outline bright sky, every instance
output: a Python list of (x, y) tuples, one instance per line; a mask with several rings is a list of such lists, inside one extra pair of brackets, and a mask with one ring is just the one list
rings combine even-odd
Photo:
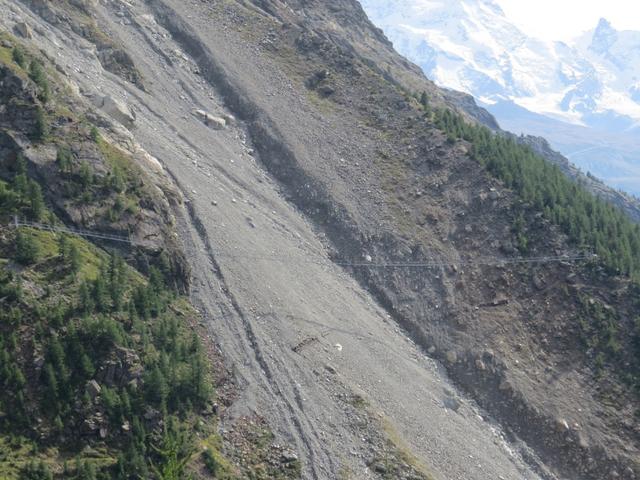
[(497, 0), (509, 18), (517, 24), (524, 32), (537, 37), (549, 40), (568, 40), (596, 26), (600, 18), (604, 17), (612, 23), (613, 27), (619, 30), (629, 29), (640, 31), (640, 1), (636, 0)]

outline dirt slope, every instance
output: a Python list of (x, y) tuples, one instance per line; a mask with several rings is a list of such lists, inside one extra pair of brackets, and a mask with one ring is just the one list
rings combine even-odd
[[(529, 317), (553, 317), (561, 328), (569, 322), (566, 295), (555, 291), (574, 270), (569, 264), (543, 269), (469, 267), (461, 271), (443, 267), (431, 270), (343, 267), (336, 264), (428, 260), (454, 264), (474, 256), (501, 256), (511, 241), (514, 198), (465, 155), (465, 145), (449, 145), (441, 132), (422, 124), (401, 89), (427, 90), (434, 104), (444, 104), (444, 97), (413, 67), (396, 55), (381, 35), (368, 24), (356, 2), (205, 1), (175, 0), (80, 2), (90, 8), (100, 29), (125, 46), (138, 79), (105, 70), (94, 45), (69, 30), (67, 21), (56, 21), (30, 10), (26, 3), (0, 0), (1, 26), (11, 30), (17, 21), (26, 21), (33, 28), (33, 42), (46, 51), (86, 97), (108, 94), (132, 108), (136, 118), (130, 136), (160, 160), (183, 194), (185, 203), (178, 209), (184, 247), (193, 273), (192, 296), (212, 322), (211, 330), (237, 376), (241, 391), (224, 428), (249, 411), (264, 415), (283, 441), (294, 443), (302, 460), (304, 479), (426, 477), (425, 470), (442, 479), (514, 479), (558, 478), (551, 469), (570, 478), (633, 478), (638, 451), (633, 424), (618, 432), (621, 418), (603, 409), (590, 388), (590, 377), (566, 358), (553, 338), (548, 348), (537, 341), (551, 335), (544, 323), (526, 323)], [(509, 440), (473, 400), (457, 390), (427, 352), (448, 363), (449, 372), (510, 428)], [(567, 244), (547, 224), (540, 227), (540, 248), (563, 251)], [(195, 109), (229, 120), (226, 129), (214, 130)], [(518, 428), (523, 417), (536, 426), (530, 432)], [(416, 346), (398, 326), (398, 321), (421, 346)], [(532, 287), (533, 276), (541, 278), (542, 288)], [(500, 299), (508, 292), (514, 296), (505, 303)]]

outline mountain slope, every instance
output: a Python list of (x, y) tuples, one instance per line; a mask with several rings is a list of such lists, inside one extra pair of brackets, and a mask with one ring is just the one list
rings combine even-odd
[[(634, 60), (640, 44), (640, 32), (618, 32), (605, 20), (571, 44), (541, 41), (526, 35), (511, 23), (494, 1), (461, 0), (454, 2), (410, 0), (398, 2), (391, 8), (384, 2), (364, 0), (363, 5), (375, 23), (385, 31), (400, 52), (419, 65), (439, 85), (470, 93), (483, 102), (508, 130), (547, 137), (554, 147), (572, 159), (582, 169), (602, 178), (610, 185), (638, 195), (637, 123), (640, 116), (640, 105), (637, 101), (638, 62)], [(580, 139), (570, 143), (552, 129), (545, 129), (518, 113), (520, 108), (545, 116), (562, 125), (562, 131), (570, 131)], [(589, 133), (580, 136), (581, 127)], [(511, 102), (516, 105), (505, 112)]]
[[(293, 444), (303, 478), (461, 478), (468, 479), (605, 478), (613, 473), (630, 478), (638, 474), (637, 398), (615, 371), (634, 373), (618, 359), (631, 357), (634, 287), (629, 276), (615, 274), (598, 261), (523, 263), (517, 248), (526, 236), (530, 257), (563, 256), (580, 250), (552, 220), (520, 198), (518, 191), (471, 155), (474, 147), (446, 95), (392, 49), (355, 1), (237, 1), (153, 0), (146, 2), (52, 2), (0, 0), (0, 6), (11, 14), (0, 19), (7, 31), (24, 21), (32, 26), (32, 43), (45, 52), (85, 100), (108, 94), (136, 114), (134, 120), (111, 109), (112, 125), (157, 158), (186, 200), (174, 206), (177, 234), (191, 270), (190, 295), (219, 346), (237, 385), (237, 396), (222, 416), (220, 430), (231, 452), (245, 416), (261, 415), (276, 434), (274, 445)], [(78, 6), (89, 11), (97, 29), (112, 42), (111, 50), (124, 49), (127, 68), (106, 61), (89, 28), (79, 28)], [(249, 446), (234, 458), (252, 457)], [(610, 356), (610, 343), (621, 350)]]

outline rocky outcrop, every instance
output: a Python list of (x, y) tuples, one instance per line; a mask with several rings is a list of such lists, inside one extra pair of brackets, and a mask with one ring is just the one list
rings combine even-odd
[(97, 106), (117, 121), (127, 127), (132, 127), (135, 121), (135, 115), (124, 102), (123, 102), (108, 95), (100, 99)]
[(197, 117), (207, 126), (215, 130), (221, 130), (227, 127), (227, 123), (223, 117), (215, 116), (201, 109), (193, 110), (193, 114)]
[(111, 387), (117, 386), (122, 387), (128, 384), (134, 388), (136, 388), (141, 380), (143, 372), (141, 361), (135, 351), (121, 347), (116, 347), (110, 356), (111, 357), (98, 367), (95, 378), (101, 384)]
[(14, 28), (17, 34), (26, 39), (32, 39), (33, 37), (33, 33), (30, 26), (25, 22), (21, 21), (15, 24), (17, 25)]

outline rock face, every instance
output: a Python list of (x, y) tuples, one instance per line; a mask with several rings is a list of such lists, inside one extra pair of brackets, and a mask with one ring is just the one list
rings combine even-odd
[(116, 385), (121, 387), (132, 382), (138, 382), (142, 376), (143, 370), (139, 357), (134, 351), (120, 347), (116, 347), (110, 359), (98, 367), (96, 378), (102, 384), (112, 387)]

